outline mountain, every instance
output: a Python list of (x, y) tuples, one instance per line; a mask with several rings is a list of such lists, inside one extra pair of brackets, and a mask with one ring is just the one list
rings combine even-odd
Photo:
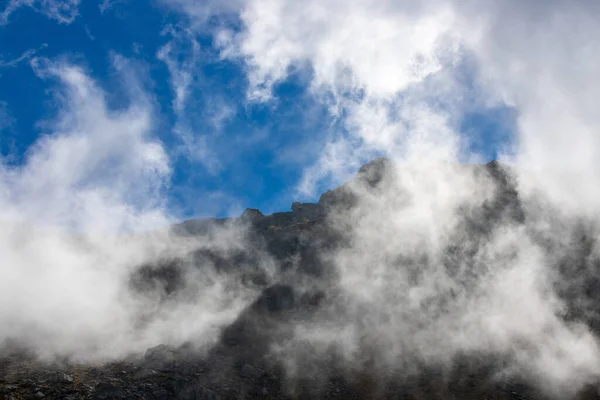
[[(160, 306), (143, 317), (149, 320), (176, 305), (193, 301), (198, 270), (225, 285), (224, 292), (238, 298), (243, 292), (249, 299), (232, 319), (220, 326), (215, 340), (156, 345), (143, 353), (98, 364), (78, 363), (68, 358), (42, 362), (25, 347), (7, 346), (0, 364), (0, 395), (5, 398), (168, 399), (507, 399), (598, 398), (597, 377), (578, 358), (585, 359), (585, 338), (600, 331), (597, 307), (600, 291), (594, 227), (584, 221), (568, 221), (569, 229), (539, 228), (541, 220), (553, 225), (534, 200), (520, 196), (517, 174), (496, 161), (481, 165), (435, 165), (426, 170), (397, 165), (382, 157), (363, 166), (351, 181), (322, 195), (317, 203), (292, 203), (291, 211), (264, 215), (257, 209), (246, 209), (239, 218), (191, 220), (172, 226), (172, 235), (198, 244), (184, 255), (170, 256), (136, 268), (129, 280), (130, 291), (143, 299), (150, 292)], [(536, 266), (535, 257), (542, 257), (543, 272)], [(567, 352), (576, 347), (573, 359)]]

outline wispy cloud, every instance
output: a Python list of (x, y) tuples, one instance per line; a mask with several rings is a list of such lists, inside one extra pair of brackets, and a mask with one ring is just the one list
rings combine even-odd
[(160, 0), (161, 3), (171, 8), (175, 8), (183, 13), (181, 14), (191, 16), (190, 20), (197, 29), (206, 29), (205, 25), (211, 18), (215, 16), (232, 15), (237, 16), (238, 13), (242, 8), (244, 4), (244, 0), (233, 0), (224, 2), (217, 0), (209, 0), (200, 2), (192, 0)]
[(102, 0), (102, 1), (98, 6), (99, 9), (102, 14), (110, 10), (118, 4), (122, 4), (127, 2), (129, 0)]
[(36, 49), (29, 49), (22, 53), (19, 57), (7, 60), (0, 59), (0, 68), (6, 68), (15, 67), (19, 65), (20, 63), (28, 61), (32, 59), (39, 52), (47, 47), (46, 42)]
[[(163, 31), (163, 35), (171, 36), (173, 40), (167, 43), (158, 50), (157, 58), (165, 63), (170, 73), (172, 87), (174, 94), (173, 107), (176, 113), (181, 114), (187, 100), (189, 89), (196, 77), (197, 70), (202, 56), (201, 46), (195, 38), (193, 33), (179, 27), (169, 26)], [(185, 50), (180, 47), (185, 45)], [(180, 62), (177, 61), (183, 58)]]
[(25, 6), (34, 9), (35, 11), (43, 14), (49, 18), (55, 20), (60, 23), (69, 24), (73, 22), (77, 17), (80, 0), (9, 0), (6, 6), (0, 14), (0, 25), (4, 25), (8, 23), (11, 15), (20, 8)]
[(6, 129), (12, 126), (14, 122), (14, 120), (9, 111), (8, 108), (6, 101), (0, 101), (0, 134)]
[(171, 162), (163, 145), (155, 136), (154, 125), (157, 117), (150, 98), (137, 81), (139, 71), (123, 57), (114, 54), (112, 66), (129, 96), (127, 106), (116, 109), (108, 107), (105, 92), (81, 66), (40, 58), (31, 59), (31, 64), (37, 76), (49, 83), (55, 114), (38, 125), (42, 130), (38, 139), (28, 150), (25, 160), (18, 165), (0, 164), (0, 249), (3, 255), (0, 288), (0, 343), (9, 338), (18, 338), (35, 349), (42, 356), (64, 355), (86, 360), (119, 357), (133, 351), (141, 351), (153, 345), (170, 342), (177, 344), (201, 336), (204, 344), (216, 339), (219, 326), (230, 321), (250, 299), (247, 292), (215, 274), (208, 264), (201, 270), (185, 268), (187, 297), (165, 305), (160, 302), (160, 293), (145, 293), (143, 297), (131, 289), (131, 273), (141, 266), (177, 256), (185, 260), (189, 252), (202, 246), (244, 247), (243, 229), (227, 231), (210, 243), (173, 237), (168, 229), (172, 219), (166, 208), (165, 190), (169, 185), (172, 171)]
[(208, 83), (203, 75), (202, 68), (209, 63), (214, 61), (214, 56), (203, 49), (194, 31), (182, 26), (167, 26), (163, 31), (163, 35), (171, 39), (158, 50), (157, 58), (165, 64), (169, 72), (171, 87), (173, 96), (172, 107), (177, 119), (173, 132), (180, 139), (182, 154), (194, 163), (201, 163), (212, 174), (216, 174), (221, 167), (216, 149), (210, 146), (209, 141), (219, 135), (224, 125), (234, 112), (233, 105), (229, 104), (219, 93), (211, 93), (208, 89), (214, 85)]

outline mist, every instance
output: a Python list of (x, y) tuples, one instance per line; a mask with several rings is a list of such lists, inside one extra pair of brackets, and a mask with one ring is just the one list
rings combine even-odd
[(131, 282), (135, 272), (145, 265), (161, 265), (175, 259), (188, 260), (191, 252), (208, 246), (226, 251), (245, 246), (244, 229), (241, 225), (207, 237), (185, 238), (171, 232), (171, 225), (176, 222), (164, 207), (171, 167), (163, 144), (152, 137), (153, 112), (151, 102), (134, 80), (124, 59), (115, 57), (114, 67), (130, 90), (131, 102), (125, 110), (108, 109), (106, 96), (81, 67), (37, 59), (31, 63), (40, 78), (55, 80), (54, 98), (61, 112), (42, 124), (45, 133), (30, 147), (23, 165), (2, 164), (1, 190), (1, 240), (2, 264), (0, 328), (0, 342), (11, 340), (34, 349), (41, 358), (69, 357), (84, 361), (111, 360), (163, 343), (180, 344), (195, 337), (198, 346), (217, 340), (218, 327), (232, 320), (249, 299), (249, 293), (214, 274), (208, 261), (203, 271), (189, 271), (191, 294), (177, 303), (167, 304), (162, 300), (164, 287), (152, 287), (142, 294), (132, 289)]
[[(310, 69), (309, 94), (325, 106), (329, 117), (343, 128), (323, 132), (311, 152), (316, 162), (305, 166), (299, 182), (290, 182), (299, 198), (321, 198), (319, 218), (259, 227), (263, 215), (179, 224), (166, 201), (173, 173), (170, 155), (156, 134), (159, 118), (153, 98), (128, 59), (114, 54), (111, 65), (129, 94), (126, 106), (115, 109), (84, 67), (68, 60), (30, 59), (37, 78), (51, 81), (56, 114), (38, 124), (43, 134), (30, 146), (21, 165), (2, 160), (0, 167), (0, 343), (16, 340), (48, 361), (62, 356), (85, 362), (117, 360), (163, 343), (175, 347), (190, 343), (206, 352), (221, 342), (227, 329), (251, 314), (266, 288), (287, 284), (300, 294), (319, 292), (324, 296), (317, 310), (267, 322), (259, 332), (270, 337), (261, 351), (284, 366), (291, 391), (299, 381), (321, 377), (332, 367), (351, 375), (364, 370), (377, 371), (384, 380), (398, 372), (408, 377), (433, 367), (448, 374), (466, 357), (491, 361), (494, 377), (515, 376), (531, 382), (547, 395), (566, 399), (600, 378), (599, 315), (598, 306), (600, 149), (596, 103), (600, 90), (596, 79), (599, 49), (598, 5), (591, 1), (493, 1), (485, 3), (453, 0), (409, 1), (239, 1), (224, 10), (215, 4), (164, 0), (160, 4), (178, 13), (190, 24), (188, 34), (205, 34), (208, 17), (234, 13), (241, 23), (238, 30), (219, 25), (210, 32), (222, 58), (245, 65), (248, 104), (267, 104), (275, 99), (274, 88), (295, 69)], [(517, 114), (515, 131), (493, 162), (472, 149), (471, 139), (459, 129), (467, 113), (498, 106), (511, 108)], [(174, 108), (184, 114), (192, 63), (172, 63), (171, 47), (164, 46), (159, 55), (180, 90)], [(314, 240), (315, 257), (279, 255), (272, 243), (298, 225), (301, 246)], [(467, 68), (472, 78), (467, 84), (460, 73)], [(324, 221), (315, 229), (301, 225), (313, 221)]]

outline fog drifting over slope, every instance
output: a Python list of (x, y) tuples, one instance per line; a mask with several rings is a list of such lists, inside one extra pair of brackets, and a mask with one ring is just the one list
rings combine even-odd
[[(0, 340), (17, 339), (31, 345), (45, 356), (65, 355), (86, 359), (101, 359), (124, 356), (133, 351), (141, 351), (158, 342), (181, 342), (194, 336), (209, 342), (216, 338), (215, 326), (234, 317), (245, 297), (242, 291), (228, 295), (217, 277), (211, 277), (209, 272), (197, 277), (195, 302), (182, 304), (176, 309), (157, 313), (158, 296), (140, 297), (132, 293), (128, 285), (135, 267), (176, 256), (182, 256), (203, 245), (194, 241), (174, 238), (167, 228), (172, 221), (165, 209), (164, 198), (171, 172), (168, 158), (162, 144), (152, 138), (152, 112), (150, 100), (138, 87), (126, 60), (116, 57), (113, 65), (130, 91), (130, 104), (125, 110), (109, 110), (105, 95), (80, 67), (35, 58), (32, 65), (40, 78), (56, 80), (54, 96), (61, 113), (42, 125), (46, 133), (30, 149), (23, 165), (15, 167), (8, 164), (2, 166), (0, 197), (2, 272), (0, 283)], [(231, 242), (231, 248), (243, 247), (243, 237), (231, 231), (221, 236), (223, 246)], [(149, 315), (154, 315), (149, 321), (141, 322)]]
[[(339, 275), (340, 298), (321, 317), (296, 326), (296, 335), (273, 351), (284, 354), (295, 374), (293, 353), (308, 344), (318, 349), (334, 346), (342, 357), (356, 366), (365, 362), (363, 348), (369, 348), (375, 364), (383, 368), (407, 368), (416, 361), (445, 364), (462, 352), (488, 352), (508, 358), (506, 369), (528, 374), (558, 393), (599, 378), (600, 360), (597, 337), (582, 321), (565, 319), (565, 302), (556, 292), (569, 284), (556, 273), (558, 260), (567, 256), (581, 228), (594, 240), (598, 234), (600, 148), (595, 100), (600, 96), (597, 74), (600, 28), (597, 3), (590, 1), (422, 1), (336, 1), (250, 0), (235, 4), (244, 27), (239, 31), (219, 30), (214, 34), (224, 57), (244, 60), (249, 80), (248, 101), (269, 101), (272, 86), (286, 77), (291, 67), (309, 65), (313, 72), (311, 90), (345, 126), (344, 132), (326, 132), (318, 163), (306, 170), (298, 192), (314, 194), (320, 184), (342, 184), (367, 160), (382, 153), (397, 165), (378, 190), (356, 185), (360, 200), (356, 209), (330, 217), (344, 231), (350, 244), (327, 255)], [(137, 297), (126, 288), (131, 269), (162, 257), (185, 256), (197, 247), (245, 248), (245, 229), (238, 226), (211, 239), (181, 239), (161, 230), (171, 220), (163, 202), (170, 175), (169, 161), (161, 143), (153, 139), (153, 104), (128, 70), (126, 60), (114, 59), (131, 92), (131, 102), (125, 110), (108, 110), (104, 94), (80, 67), (36, 59), (32, 66), (42, 79), (56, 79), (60, 115), (43, 125), (48, 134), (33, 145), (23, 166), (3, 165), (0, 184), (2, 275), (0, 282), (0, 340), (19, 335), (49, 355), (72, 355), (85, 358), (119, 357), (164, 342), (179, 344), (187, 340), (208, 343), (216, 339), (218, 328), (232, 321), (257, 294), (234, 280), (209, 272), (189, 272), (190, 298), (160, 308), (156, 298)], [(507, 217), (475, 237), (463, 216), (492, 198), (496, 190), (490, 179), (455, 165), (460, 161), (481, 161), (481, 156), (469, 153), (467, 140), (456, 128), (463, 113), (499, 104), (511, 105), (519, 113), (514, 141), (501, 157), (510, 167), (522, 201), (524, 224)], [(171, 4), (200, 23), (218, 9), (200, 9), (196, 2), (177, 1)], [(458, 243), (454, 251), (471, 261), (450, 275), (444, 265), (449, 246)], [(458, 74), (465, 58), (473, 59), (474, 90), (467, 89)], [(592, 276), (598, 252), (595, 242), (579, 279)], [(259, 264), (274, 281), (272, 260), (265, 254)], [(595, 313), (582, 297), (579, 306), (586, 312)], [(139, 325), (140, 315), (151, 315), (149, 322)]]
[[(397, 355), (392, 344), (405, 341), (425, 354), (449, 355), (462, 348), (513, 353), (517, 363), (561, 385), (599, 372), (597, 340), (585, 327), (561, 322), (564, 306), (553, 292), (553, 285), (569, 286), (551, 271), (559, 255), (540, 248), (540, 236), (555, 249), (567, 251), (583, 221), (589, 237), (597, 237), (597, 226), (600, 148), (595, 100), (600, 94), (597, 76), (599, 24), (598, 4), (591, 1), (496, 1), (486, 2), (441, 0), (425, 1), (323, 1), (250, 0), (241, 5), (242, 32), (223, 30), (217, 36), (226, 56), (245, 60), (250, 81), (249, 99), (268, 101), (273, 85), (285, 78), (293, 68), (309, 65), (312, 71), (311, 89), (345, 125), (345, 132), (328, 133), (319, 163), (307, 170), (299, 190), (311, 193), (322, 182), (340, 182), (373, 154), (384, 154), (401, 166), (402, 186), (408, 193), (407, 208), (402, 208), (393, 188), (388, 194), (366, 195), (366, 203), (352, 217), (353, 247), (334, 256), (351, 296), (368, 303), (385, 315), (366, 326), (380, 326), (388, 342), (383, 353)], [(438, 163), (481, 159), (468, 151), (468, 139), (458, 133), (456, 124), (467, 111), (503, 104), (518, 111), (517, 131), (500, 158), (512, 167), (524, 206), (526, 227), (508, 223), (478, 243), (475, 270), (477, 285), (464, 287), (442, 272), (437, 261), (450, 235), (462, 234), (456, 217), (459, 207), (485, 201), (486, 189), (481, 192), (468, 176)], [(421, 266), (426, 271), (418, 283), (411, 283), (387, 261), (407, 252), (426, 255), (430, 262)], [(455, 309), (440, 315), (423, 312), (421, 301), (458, 284), (461, 294)], [(406, 315), (407, 310), (416, 310), (418, 316), (431, 322), (423, 332), (404, 334), (414, 325)], [(460, 78), (461, 68), (472, 68), (475, 90), (470, 90)], [(194, 2), (177, 1), (177, 5), (193, 16)], [(397, 300), (399, 288), (405, 288), (407, 299)], [(533, 348), (532, 352), (521, 352), (519, 343)]]

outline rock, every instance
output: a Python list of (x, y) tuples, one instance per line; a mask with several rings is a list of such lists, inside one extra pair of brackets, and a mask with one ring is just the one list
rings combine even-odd
[(333, 190), (329, 190), (321, 195), (319, 200), (319, 204), (328, 212), (334, 209), (348, 209), (354, 207), (357, 202), (357, 196), (353, 192), (347, 185), (343, 185)]
[(390, 171), (393, 166), (393, 164), (391, 160), (385, 157), (380, 157), (373, 160), (362, 166), (359, 170), (357, 176), (358, 179), (366, 183), (370, 186), (375, 186), (380, 183), (383, 179)]
[(177, 399), (182, 400), (218, 400), (219, 398), (215, 392), (199, 384), (194, 385), (190, 386), (180, 392)]
[(328, 212), (334, 209), (344, 210), (353, 208), (357, 203), (359, 198), (360, 192), (371, 189), (380, 185), (384, 179), (393, 171), (393, 162), (385, 157), (377, 158), (362, 166), (353, 180), (333, 190), (329, 190), (320, 196), (319, 204)]
[(126, 399), (130, 397), (124, 389), (118, 387), (111, 383), (107, 382), (101, 382), (94, 388), (94, 392), (91, 397), (94, 400), (109, 400)]
[(160, 387), (154, 387), (150, 390), (154, 398), (158, 400), (168, 400), (173, 398), (173, 397), (172, 393), (165, 389)]
[(170, 295), (185, 287), (184, 266), (177, 260), (161, 260), (153, 264), (143, 265), (131, 275), (129, 284), (132, 289), (140, 294), (147, 293), (160, 293), (165, 297)]
[(74, 379), (72, 376), (62, 372), (57, 372), (53, 380), (54, 381), (58, 383), (71, 383), (75, 380)]
[(292, 212), (278, 212), (267, 216), (260, 220), (260, 225), (265, 225), (269, 227), (273, 228), (277, 230), (291, 225), (295, 223), (294, 216)]
[(271, 312), (278, 312), (293, 309), (295, 302), (294, 290), (290, 285), (276, 284), (265, 289), (257, 301), (255, 306), (260, 310), (265, 310)]
[(162, 344), (155, 347), (148, 349), (145, 354), (144, 359), (145, 364), (153, 369), (157, 369), (159, 370), (167, 367), (173, 364), (177, 361), (177, 351), (173, 348)]
[(247, 208), (243, 213), (240, 218), (243, 222), (249, 223), (253, 223), (258, 221), (264, 218), (264, 214), (257, 209), (251, 208)]
[(316, 203), (306, 203), (294, 202), (291, 207), (293, 213), (296, 220), (308, 219), (310, 220), (318, 218), (324, 216), (325, 212), (324, 208), (320, 204)]
[[(346, 235), (346, 228), (360, 228), (345, 220), (344, 210), (369, 189), (384, 192), (388, 180), (392, 182), (393, 175), (386, 175), (384, 160), (362, 168), (354, 182), (322, 195), (322, 204), (292, 203), (292, 211), (265, 216), (257, 209), (247, 209), (241, 218), (252, 223), (247, 232), (249, 240), (231, 249), (218, 240), (214, 249), (207, 240), (199, 248), (189, 247), (189, 257), (159, 260), (142, 269), (138, 286), (131, 285), (132, 294), (150, 293), (153, 300), (158, 291), (168, 301), (156, 316), (168, 311), (172, 301), (187, 301), (187, 290), (192, 269), (213, 268), (223, 281), (235, 283), (222, 289), (249, 287), (244, 293), (259, 295), (225, 326), (214, 326), (222, 333), (221, 340), (197, 351), (194, 346), (172, 348), (163, 344), (129, 358), (90, 365), (72, 365), (66, 360), (50, 366), (37, 363), (30, 357), (17, 362), (11, 356), (0, 360), (0, 398), (102, 399), (180, 399), (184, 400), (313, 398), (330, 399), (400, 398), (407, 399), (545, 399), (530, 388), (516, 386), (511, 375), (496, 374), (496, 364), (505, 372), (505, 362), (491, 354), (490, 368), (479, 363), (489, 355), (476, 353), (473, 365), (454, 360), (438, 372), (436, 368), (426, 369), (417, 375), (418, 362), (408, 377), (403, 368), (396, 372), (377, 368), (380, 346), (367, 332), (372, 328), (360, 321), (356, 334), (365, 335), (358, 348), (361, 364), (347, 366), (334, 347), (332, 353), (295, 341), (291, 352), (282, 351), (279, 356), (270, 350), (295, 340), (296, 327), (345, 317), (345, 292), (340, 286), (337, 264), (330, 261), (331, 255), (352, 244), (353, 234)], [(477, 167), (482, 184), (487, 184), (489, 174), (497, 187), (497, 195), (483, 205), (474, 205), (464, 211), (465, 222), (458, 227), (467, 234), (449, 238), (448, 256), (440, 260), (449, 275), (472, 264), (476, 266), (480, 239), (485, 247), (496, 228), (511, 223), (521, 223), (522, 218), (507, 218), (511, 209), (518, 210), (520, 200), (511, 180), (503, 174), (504, 166), (491, 162), (487, 167)], [(585, 271), (598, 261), (593, 251), (597, 244), (595, 227), (592, 232), (582, 231), (590, 238), (559, 240), (561, 246), (574, 242), (573, 253), (564, 254), (564, 264), (575, 276), (558, 269), (557, 276), (567, 276), (569, 291), (564, 294), (565, 302), (589, 296), (590, 304), (598, 304), (599, 290), (592, 290), (588, 296), (577, 282), (580, 269), (570, 268), (580, 264)], [(214, 233), (217, 240), (218, 228), (227, 224), (239, 228), (239, 218), (228, 222), (201, 221), (191, 224), (197, 234)], [(399, 261), (409, 277), (422, 264), (430, 261), (403, 255), (399, 248)], [(288, 376), (284, 357), (293, 356), (298, 373), (297, 382)], [(265, 257), (279, 269), (276, 273), (261, 273)], [(334, 208), (330, 217), (304, 221), (325, 213), (325, 206)], [(583, 399), (597, 398), (597, 388), (591, 386)], [(495, 383), (500, 375), (511, 384), (496, 388)], [(447, 299), (456, 300), (453, 292), (443, 299), (442, 309), (446, 310)], [(594, 278), (582, 273), (586, 289)], [(153, 314), (139, 321), (152, 323)], [(467, 273), (464, 281), (471, 285), (471, 274)], [(463, 278), (460, 274), (455, 281), (462, 286)], [(350, 310), (360, 310), (351, 301)], [(556, 248), (551, 240), (546, 246)], [(552, 260), (554, 253), (549, 252), (548, 260)], [(573, 296), (570, 290), (581, 292)], [(379, 251), (376, 247), (365, 251)], [(384, 213), (381, 223), (386, 224)], [(72, 376), (59, 371), (69, 371)]]
[(219, 229), (232, 221), (232, 218), (200, 218), (198, 219), (187, 220), (173, 226), (172, 229), (173, 233), (183, 236), (198, 236), (208, 235)]
[(157, 372), (151, 369), (142, 369), (133, 375), (133, 379), (136, 380), (141, 380), (151, 378), (157, 375)]
[(262, 370), (251, 365), (247, 364), (245, 364), (242, 368), (240, 372), (240, 376), (250, 379), (254, 380), (255, 379), (261, 379), (264, 375), (265, 377), (265, 372)]

